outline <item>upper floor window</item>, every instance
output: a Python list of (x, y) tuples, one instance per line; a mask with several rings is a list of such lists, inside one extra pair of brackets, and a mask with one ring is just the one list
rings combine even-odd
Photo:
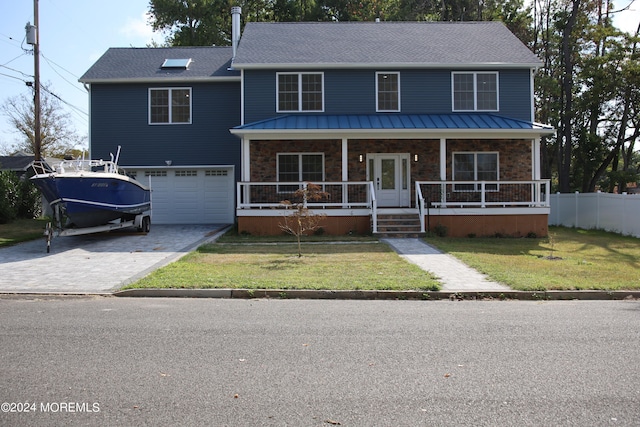
[(453, 102), (453, 111), (498, 111), (498, 72), (452, 72)]
[(191, 123), (191, 88), (151, 88), (149, 91), (149, 124), (187, 124)]
[(400, 111), (400, 78), (399, 73), (392, 73), (376, 72), (376, 88), (377, 112), (394, 111)]
[(277, 73), (277, 112), (284, 112), (323, 111), (323, 73)]

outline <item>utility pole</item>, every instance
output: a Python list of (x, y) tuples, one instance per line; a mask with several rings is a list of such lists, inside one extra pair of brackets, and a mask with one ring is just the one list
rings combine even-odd
[(38, 0), (34, 0), (34, 25), (32, 26), (28, 22), (26, 27), (27, 37), (27, 43), (34, 46), (34, 86), (34, 151), (35, 161), (41, 160), (41, 119), (40, 96), (39, 44), (39, 23)]

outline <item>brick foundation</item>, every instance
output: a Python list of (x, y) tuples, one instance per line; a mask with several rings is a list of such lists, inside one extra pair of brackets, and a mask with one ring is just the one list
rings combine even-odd
[[(431, 216), (429, 220), (431, 232), (439, 225), (446, 227), (446, 236), (451, 237), (468, 237), (472, 235), (479, 237), (498, 236), (521, 237), (525, 237), (532, 233), (539, 237), (545, 237), (548, 233), (548, 215), (444, 215)], [(425, 228), (428, 220), (425, 216)]]
[[(431, 216), (428, 222), (425, 216), (425, 228), (430, 222), (430, 230), (433, 232), (437, 226), (445, 226), (447, 237), (468, 237), (473, 234), (478, 237), (495, 236), (525, 237), (532, 233), (539, 237), (545, 237), (548, 233), (548, 215), (540, 214), (530, 215), (445, 215)], [(326, 235), (339, 235), (358, 234), (365, 235), (371, 233), (371, 218), (367, 216), (330, 216), (323, 219), (322, 226)], [(265, 217), (266, 216), (255, 217), (239, 216), (238, 221), (238, 231), (258, 236), (277, 235), (285, 234), (278, 225), (282, 222), (281, 216)]]
[[(365, 235), (371, 233), (371, 218), (368, 216), (328, 216), (323, 219), (321, 225), (326, 235), (345, 235), (354, 234)], [(286, 234), (279, 226), (282, 221), (282, 216), (266, 217), (248, 217), (238, 216), (238, 233), (248, 233), (252, 235), (260, 236), (279, 235)]]

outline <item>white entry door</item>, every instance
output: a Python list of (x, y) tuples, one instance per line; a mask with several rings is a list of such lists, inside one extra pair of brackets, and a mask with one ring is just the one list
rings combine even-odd
[(409, 184), (410, 180), (409, 167), (409, 154), (393, 153), (389, 154), (368, 154), (368, 174), (369, 180), (373, 181), (378, 206), (383, 207), (402, 207), (410, 205), (410, 199)]

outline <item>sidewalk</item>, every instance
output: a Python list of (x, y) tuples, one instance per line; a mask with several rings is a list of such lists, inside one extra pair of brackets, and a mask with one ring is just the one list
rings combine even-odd
[(509, 287), (490, 281), (483, 275), (452, 256), (444, 253), (416, 238), (386, 238), (381, 240), (391, 246), (400, 256), (423, 269), (432, 273), (438, 277), (442, 283), (442, 291), (450, 292), (465, 291), (510, 291)]

